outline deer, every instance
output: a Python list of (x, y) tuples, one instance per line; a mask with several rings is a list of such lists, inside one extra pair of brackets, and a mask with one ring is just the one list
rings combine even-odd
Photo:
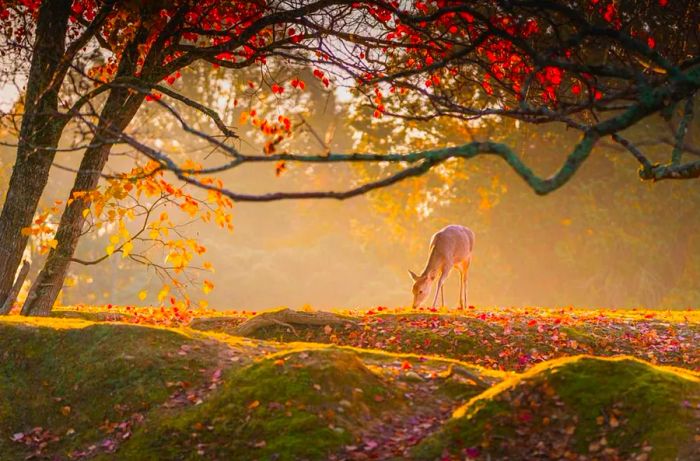
[(474, 232), (469, 228), (459, 225), (448, 225), (434, 234), (431, 239), (430, 246), (430, 253), (425, 268), (420, 275), (408, 270), (414, 283), (412, 288), (413, 296), (413, 307), (415, 308), (421, 305), (430, 294), (433, 283), (437, 280), (437, 287), (433, 302), (433, 308), (437, 302), (438, 293), (442, 293), (442, 303), (444, 307), (444, 297), (443, 284), (453, 267), (460, 272), (460, 307), (464, 308), (467, 304), (468, 278), (468, 270), (471, 262), (475, 236)]

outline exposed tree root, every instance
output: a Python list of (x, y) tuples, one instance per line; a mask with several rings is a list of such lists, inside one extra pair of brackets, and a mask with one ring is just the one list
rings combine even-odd
[(192, 318), (188, 326), (195, 329), (204, 330), (215, 329), (225, 327), (233, 327), (238, 325), (243, 322), (240, 317), (232, 316), (217, 316), (215, 317), (196, 317)]
[(354, 324), (358, 323), (353, 319), (329, 312), (320, 311), (316, 312), (309, 312), (297, 311), (289, 309), (283, 309), (278, 311), (268, 312), (253, 317), (234, 328), (233, 334), (241, 336), (249, 336), (259, 329), (275, 325), (281, 325), (290, 328), (295, 335), (298, 335), (293, 325), (308, 325), (317, 326)]
[(450, 378), (453, 374), (458, 374), (472, 381), (477, 385), (485, 389), (489, 388), (493, 383), (489, 383), (485, 381), (475, 373), (463, 367), (459, 366), (454, 367), (454, 364), (450, 364), (445, 372), (439, 374), (436, 378), (442, 379), (446, 379)]

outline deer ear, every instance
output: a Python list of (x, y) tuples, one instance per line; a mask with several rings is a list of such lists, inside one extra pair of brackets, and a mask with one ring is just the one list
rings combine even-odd
[(413, 281), (417, 281), (420, 277), (412, 271), (410, 270), (408, 271)]

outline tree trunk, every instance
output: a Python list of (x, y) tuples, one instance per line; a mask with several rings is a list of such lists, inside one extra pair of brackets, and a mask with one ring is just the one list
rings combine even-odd
[(30, 268), (30, 263), (25, 260), (22, 266), (11, 290), (4, 303), (0, 308), (0, 315), (5, 315), (9, 313), (12, 309), (14, 303), (29, 272)]
[(0, 305), (4, 305), (11, 289), (29, 237), (22, 235), (22, 229), (31, 225), (39, 200), (48, 180), (49, 172), (62, 131), (62, 122), (55, 117), (58, 112), (58, 89), (47, 91), (54, 76), (57, 67), (65, 51), (65, 43), (71, 0), (42, 1), (39, 13), (32, 59), (25, 97), (25, 108), (18, 143), (17, 156), (0, 218)]
[[(89, 199), (81, 197), (72, 200), (65, 208), (56, 234), (57, 246), (49, 252), (46, 262), (38, 275), (22, 308), (22, 315), (44, 316), (49, 315), (61, 289), (80, 237), (85, 220), (82, 211), (90, 206)], [(80, 165), (79, 170), (69, 197), (73, 198), (75, 193), (94, 190), (97, 186), (103, 169), (109, 157), (112, 145), (107, 141), (114, 139), (116, 133), (122, 132), (134, 116), (144, 97), (138, 92), (131, 94), (127, 89), (115, 89), (110, 92), (109, 97), (101, 113), (100, 122), (91, 143), (92, 147), (87, 149)]]

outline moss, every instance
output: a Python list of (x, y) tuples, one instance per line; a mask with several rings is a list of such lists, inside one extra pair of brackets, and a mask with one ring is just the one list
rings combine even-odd
[[(168, 383), (187, 382), (194, 384), (203, 379), (200, 368), (212, 366), (217, 354), (210, 346), (177, 332), (164, 329), (112, 324), (94, 324), (81, 320), (44, 319), (20, 320), (7, 317), (0, 322), (0, 452), (18, 460), (27, 455), (28, 447), (10, 440), (12, 434), (25, 432), (40, 426), (60, 438), (46, 447), (51, 453), (64, 454), (105, 437), (103, 423), (124, 421), (136, 412), (144, 412), (166, 400), (173, 390)], [(179, 355), (182, 345), (190, 347), (187, 354)]]
[(579, 422), (575, 434), (577, 452), (585, 452), (601, 431), (597, 418), (603, 417), (603, 424), (610, 424), (610, 418), (614, 416), (619, 425), (609, 433), (610, 446), (627, 449), (633, 447), (643, 438), (651, 446), (654, 459), (675, 459), (679, 448), (687, 445), (693, 438), (692, 428), (697, 426), (700, 421), (694, 418), (691, 410), (684, 405), (684, 401), (691, 399), (697, 403), (700, 398), (700, 380), (691, 375), (668, 371), (637, 360), (607, 361), (589, 358), (575, 361), (560, 371), (552, 373), (550, 382), (565, 404), (576, 411)]
[(55, 318), (76, 319), (82, 319), (84, 320), (101, 322), (108, 321), (127, 321), (131, 315), (119, 312), (100, 311), (88, 310), (81, 310), (73, 308), (55, 308), (51, 312), (50, 316)]
[(329, 453), (352, 441), (354, 432), (365, 423), (390, 408), (399, 409), (403, 403), (402, 398), (380, 377), (371, 372), (353, 352), (328, 348), (279, 354), (225, 375), (224, 385), (210, 396), (204, 404), (175, 413), (164, 411), (150, 419), (120, 450), (120, 459), (199, 459), (203, 458), (240, 460), (269, 459), (287, 460), (304, 459), (326, 459)]
[(541, 363), (523, 375), (510, 378), (486, 391), (455, 412), (455, 417), (436, 434), (423, 441), (415, 450), (417, 459), (436, 459), (446, 450), (457, 457), (468, 449), (485, 457), (535, 456), (544, 452), (551, 457), (565, 457), (569, 453), (587, 453), (626, 457), (649, 450), (652, 459), (684, 459), (693, 450), (698, 449), (694, 431), (700, 422), (691, 408), (700, 402), (700, 378), (695, 374), (682, 370), (658, 367), (632, 358), (599, 358), (580, 356)]

